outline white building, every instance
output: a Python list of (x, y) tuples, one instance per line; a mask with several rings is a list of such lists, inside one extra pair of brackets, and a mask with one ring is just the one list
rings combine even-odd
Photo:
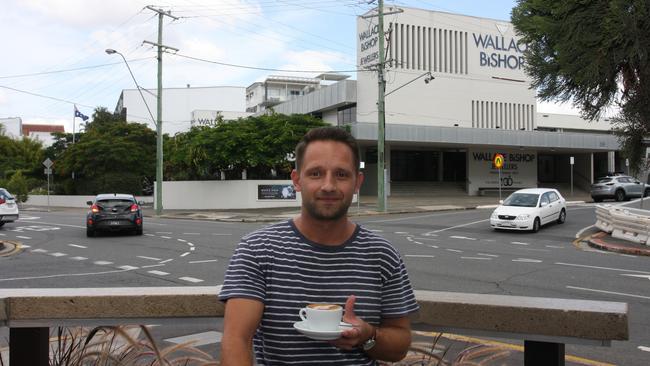
[[(586, 189), (595, 177), (614, 171), (625, 171), (624, 161), (618, 156), (619, 144), (607, 120), (588, 122), (576, 116), (537, 113), (535, 93), (530, 88), (530, 81), (523, 68), (525, 45), (520, 45), (510, 22), (403, 7), (403, 12), (385, 17), (387, 64), (385, 110), (385, 159), (390, 189), (412, 188), (414, 183), (425, 187), (431, 182), (455, 182), (470, 195), (479, 194), (481, 190), (498, 187), (500, 176), (502, 186), (514, 188), (548, 185), (567, 186), (572, 179), (576, 186)], [(368, 68), (368, 72), (358, 72), (358, 81), (346, 80), (314, 91), (273, 107), (277, 113), (308, 113), (319, 116), (330, 123), (350, 125), (352, 132), (362, 145), (362, 155), (366, 168), (365, 195), (376, 191), (378, 118), (377, 107), (378, 85), (376, 67), (378, 60), (378, 31), (376, 18), (359, 17), (357, 21), (357, 61), (360, 68)], [(505, 154), (506, 163), (501, 173), (491, 164), (495, 153)]]
[(53, 132), (58, 132), (65, 133), (63, 125), (28, 124), (22, 123), (22, 119), (19, 117), (14, 117), (12, 118), (0, 118), (0, 124), (5, 135), (13, 139), (20, 139), (24, 137), (39, 141), (43, 144), (43, 147), (49, 147), (54, 143), (54, 139), (52, 135)]
[(22, 136), (22, 119), (19, 117), (12, 117), (10, 118), (0, 118), (0, 127), (1, 125), (5, 136), (16, 139)]
[[(245, 112), (245, 88), (233, 86), (189, 87), (183, 88), (163, 88), (162, 107), (162, 121), (163, 133), (174, 134), (187, 131), (194, 125), (205, 123), (212, 118), (212, 121), (218, 114), (226, 120), (249, 116), (251, 114)], [(147, 123), (153, 130), (157, 129), (151, 119), (157, 119), (157, 104), (156, 89), (142, 90), (142, 96), (137, 89), (124, 89), (120, 96), (114, 112), (125, 116), (127, 121), (132, 122)], [(147, 103), (143, 102), (143, 96)]]

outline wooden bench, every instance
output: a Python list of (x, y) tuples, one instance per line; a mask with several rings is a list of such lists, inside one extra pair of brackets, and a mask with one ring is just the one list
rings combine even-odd
[[(415, 291), (421, 310), (413, 319), (415, 329), (422, 327), (430, 331), (519, 339), (524, 339), (524, 365), (529, 366), (564, 366), (564, 343), (572, 343), (609, 346), (612, 341), (629, 339), (627, 303), (499, 295), (422, 291)], [(10, 327), (10, 366), (48, 366), (49, 326), (132, 325), (169, 322), (176, 324), (190, 318), (223, 318), (224, 308), (217, 298), (220, 287), (155, 287), (133, 288), (53, 289), (0, 289), (0, 326)]]

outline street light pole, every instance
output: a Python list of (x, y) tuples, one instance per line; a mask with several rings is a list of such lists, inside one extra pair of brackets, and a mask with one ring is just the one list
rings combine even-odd
[(385, 155), (385, 88), (386, 86), (384, 74), (385, 63), (384, 56), (384, 25), (383, 0), (378, 0), (378, 54), (379, 58), (378, 63), (378, 148), (377, 160), (378, 178), (378, 211), (382, 212), (386, 212), (386, 182)]

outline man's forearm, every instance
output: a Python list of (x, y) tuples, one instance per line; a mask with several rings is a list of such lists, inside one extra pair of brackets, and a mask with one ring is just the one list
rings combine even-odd
[(411, 334), (410, 329), (405, 329), (401, 327), (389, 326), (385, 326), (377, 327), (375, 339), (376, 343), (374, 347), (366, 352), (371, 358), (378, 360), (396, 362), (404, 358), (407, 353), (411, 343)]
[(221, 348), (221, 355), (220, 366), (253, 366), (252, 346), (252, 342), (246, 342), (246, 341), (237, 339), (233, 340), (228, 340), (222, 339)]

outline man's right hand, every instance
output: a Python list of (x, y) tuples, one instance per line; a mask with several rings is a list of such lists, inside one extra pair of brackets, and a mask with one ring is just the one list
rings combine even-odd
[(221, 366), (244, 366), (253, 365), (253, 353), (252, 340), (254, 335), (260, 323), (264, 309), (264, 304), (256, 300), (241, 298), (232, 298), (227, 301), (225, 306), (224, 323), (224, 329), (221, 344)]

